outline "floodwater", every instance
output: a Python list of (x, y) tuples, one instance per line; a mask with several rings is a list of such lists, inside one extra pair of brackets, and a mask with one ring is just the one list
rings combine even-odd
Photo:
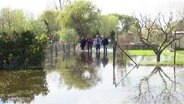
[(140, 66), (136, 66), (133, 64), (125, 64), (118, 65), (117, 62), (113, 68), (112, 53), (104, 54), (103, 53), (97, 54), (94, 52), (79, 52), (74, 54), (74, 53), (62, 55), (52, 55), (48, 54), (45, 64), (45, 70), (34, 70), (4, 71), (0, 71), (0, 103), (11, 104), (17, 103), (18, 104), (26, 103), (37, 104), (183, 104), (184, 100), (184, 67), (170, 67)]

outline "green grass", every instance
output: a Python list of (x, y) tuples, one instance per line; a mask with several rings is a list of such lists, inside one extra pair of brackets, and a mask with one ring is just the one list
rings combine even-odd
[[(156, 62), (156, 56), (152, 50), (129, 50), (128, 53), (129, 55), (134, 56), (149, 56), (147, 57), (152, 56), (150, 57), (154, 56), (154, 58), (150, 59), (149, 58), (146, 60), (140, 62), (139, 64), (142, 65), (162, 65), (167, 66), (174, 65), (174, 52), (171, 52), (167, 50), (162, 53), (161, 56), (161, 62), (159, 63)], [(176, 52), (176, 65), (184, 66), (184, 51), (180, 51), (182, 50)]]
[(128, 53), (129, 55), (133, 55), (137, 56), (141, 55), (142, 56), (151, 56), (155, 55), (153, 51), (151, 50), (129, 50)]

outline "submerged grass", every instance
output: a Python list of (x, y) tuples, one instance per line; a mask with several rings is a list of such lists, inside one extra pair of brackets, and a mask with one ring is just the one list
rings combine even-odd
[[(152, 57), (150, 58), (146, 58), (148, 59), (141, 60), (139, 64), (142, 65), (156, 65), (169, 66), (174, 65), (174, 56), (174, 52), (169, 51), (167, 50), (163, 51), (162, 55), (161, 56), (161, 62), (157, 63), (159, 62), (156, 62), (156, 56), (152, 50), (129, 50), (128, 53), (129, 55), (134, 56), (143, 56)], [(184, 66), (184, 51), (182, 50), (178, 50), (180, 51), (176, 51), (176, 63), (175, 65)]]
[(151, 50), (130, 50), (127, 52), (131, 55), (135, 55), (136, 57), (136, 55), (149, 56), (153, 56), (154, 54), (155, 53)]

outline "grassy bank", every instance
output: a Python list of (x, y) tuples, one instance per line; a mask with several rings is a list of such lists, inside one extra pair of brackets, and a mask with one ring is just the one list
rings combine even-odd
[[(167, 66), (170, 65), (174, 65), (174, 52), (169, 51), (167, 50), (162, 53), (161, 58), (161, 62), (159, 63), (156, 62), (156, 56), (152, 50), (129, 50), (128, 53), (129, 55), (134, 56), (143, 56), (145, 57), (143, 61), (142, 59), (139, 63), (141, 65), (158, 65), (158, 64)], [(184, 51), (178, 50), (180, 51), (176, 51), (176, 65), (184, 66)]]

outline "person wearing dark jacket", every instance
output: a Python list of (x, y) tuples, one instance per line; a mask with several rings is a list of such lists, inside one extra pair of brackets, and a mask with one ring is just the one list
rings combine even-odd
[(92, 51), (93, 41), (92, 37), (89, 35), (87, 35), (86, 41), (87, 45), (88, 53), (90, 49), (91, 52)]
[(83, 36), (80, 41), (80, 46), (83, 51), (86, 44), (86, 40)]
[(109, 43), (108, 39), (104, 34), (104, 36), (102, 40), (102, 44), (104, 49), (104, 53), (107, 53), (107, 47)]

